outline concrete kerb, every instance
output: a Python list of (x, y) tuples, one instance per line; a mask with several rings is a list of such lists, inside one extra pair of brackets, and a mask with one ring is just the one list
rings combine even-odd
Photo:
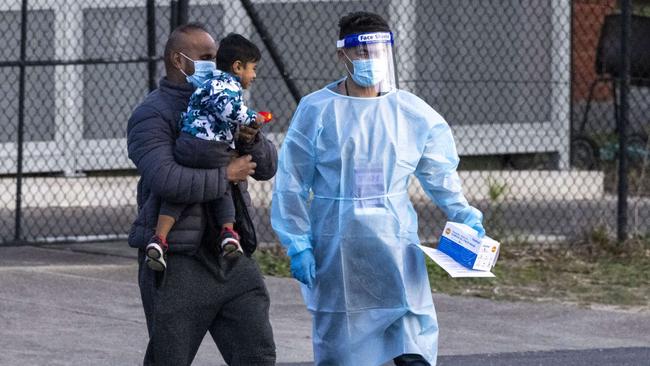
[[(590, 171), (461, 171), (459, 174), (464, 184), (465, 193), (469, 201), (489, 200), (489, 185), (495, 183), (506, 185), (506, 196), (508, 200), (579, 200), (600, 199), (604, 197), (603, 184), (604, 176), (602, 172)], [(25, 208), (48, 207), (82, 207), (95, 206), (112, 207), (134, 205), (138, 176), (126, 176), (82, 177), (30, 177), (23, 180), (23, 204)], [(251, 182), (251, 196), (256, 207), (265, 207), (270, 206), (273, 180), (264, 182)], [(15, 179), (0, 179), (0, 202), (5, 202), (10, 210), (15, 202)], [(429, 200), (416, 179), (412, 179), (409, 191), (413, 200)]]

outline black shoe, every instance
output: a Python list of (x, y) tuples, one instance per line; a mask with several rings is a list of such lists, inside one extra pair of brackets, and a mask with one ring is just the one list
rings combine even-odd
[(168, 247), (166, 241), (162, 239), (158, 236), (154, 235), (151, 239), (145, 250), (146, 257), (145, 262), (149, 268), (155, 271), (164, 271), (166, 268), (165, 253)]
[(396, 366), (431, 366), (421, 355), (417, 354), (404, 354), (393, 359)]

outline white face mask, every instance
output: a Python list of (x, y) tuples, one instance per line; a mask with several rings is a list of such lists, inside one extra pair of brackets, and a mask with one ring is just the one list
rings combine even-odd
[(215, 61), (199, 60), (194, 60), (190, 58), (181, 52), (179, 52), (182, 56), (193, 62), (194, 66), (194, 73), (191, 75), (187, 75), (181, 68), (180, 70), (186, 77), (187, 81), (197, 87), (201, 86), (204, 82), (212, 77), (213, 72), (217, 70)]

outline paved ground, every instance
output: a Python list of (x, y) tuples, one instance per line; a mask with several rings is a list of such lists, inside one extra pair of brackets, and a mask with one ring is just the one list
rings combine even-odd
[[(43, 247), (0, 247), (0, 365), (140, 365), (147, 338), (136, 282), (135, 253), (122, 242), (103, 244), (80, 244)], [(505, 365), (650, 365), (650, 311), (603, 309), (595, 310), (566, 305), (497, 302), (473, 298), (453, 297), (435, 294), (434, 298), (440, 323), (440, 366)], [(294, 280), (270, 277), (266, 279), (272, 299), (271, 315), (278, 351), (278, 363), (284, 365), (309, 365), (312, 358), (309, 315), (302, 304), (298, 289)], [(223, 363), (211, 341), (205, 340), (193, 365), (219, 365)]]

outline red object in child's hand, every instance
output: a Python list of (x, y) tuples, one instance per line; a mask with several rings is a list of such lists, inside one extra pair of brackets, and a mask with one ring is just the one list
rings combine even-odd
[(271, 121), (273, 117), (272, 113), (267, 111), (262, 111), (264, 112), (258, 112), (264, 119), (264, 120), (263, 124), (267, 124), (267, 123), (271, 122)]

